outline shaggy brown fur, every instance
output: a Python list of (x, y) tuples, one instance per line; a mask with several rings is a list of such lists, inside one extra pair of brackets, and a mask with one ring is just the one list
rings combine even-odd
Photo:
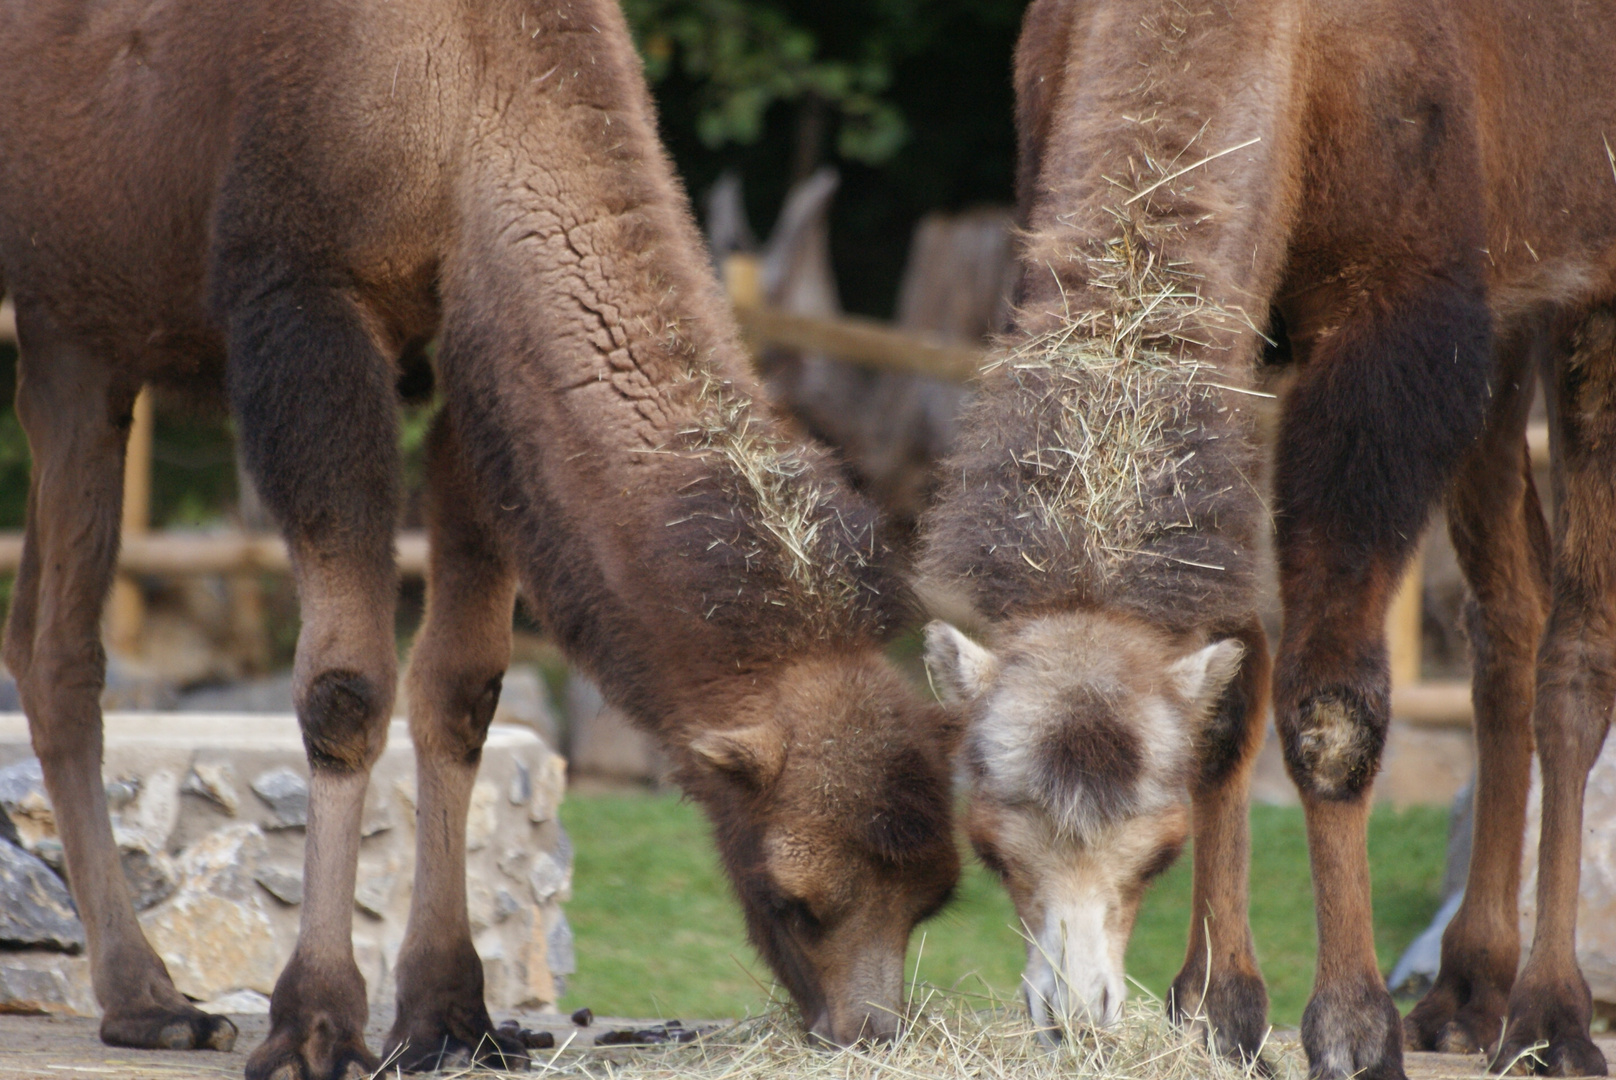
[[(1610, 4), (1400, 0), (1360, 4), (1272, 2), (1195, 8), (1176, 3), (1040, 0), (1029, 9), (1017, 65), (1027, 237), (1019, 322), (946, 475), (951, 488), (929, 526), (928, 588), (1013, 642), (1028, 621), (1087, 611), (1146, 621), (1186, 641), (1161, 655), (1240, 630), (1248, 663), (1210, 726), (1179, 729), (1203, 756), (1195, 799), (1197, 926), (1174, 1001), (1244, 1053), (1255, 1050), (1265, 1006), (1245, 924), (1245, 778), (1259, 734), (1267, 658), (1251, 618), (1250, 544), (1262, 510), (1252, 475), (1247, 397), (1264, 327), (1271, 322), (1299, 368), (1283, 409), (1273, 491), (1285, 624), (1274, 680), (1275, 718), (1308, 815), (1321, 943), (1319, 977), (1302, 1032), (1315, 1075), (1401, 1076), (1402, 1028), (1374, 965), (1363, 825), (1389, 712), (1383, 614), (1430, 506), (1457, 474), (1449, 515), (1478, 600), (1477, 698), (1483, 762), (1472, 895), (1450, 932), (1442, 979), (1410, 1021), (1418, 1045), (1492, 1045), (1510, 1001), (1500, 1065), (1540, 1037), (1544, 1069), (1604, 1069), (1587, 1035), (1588, 1001), (1571, 953), (1581, 781), (1604, 735), (1610, 699), (1611, 513), (1616, 512), (1604, 450), (1616, 265), (1616, 159), (1601, 133), (1616, 130), (1616, 80)], [(1514, 889), (1524, 792), (1525, 710), (1518, 706), (1545, 601), (1552, 596), (1534, 717), (1546, 778), (1542, 928), (1514, 993)], [(1546, 356), (1562, 449), (1552, 594), (1543, 589), (1547, 553), (1534, 493), (1520, 479), (1524, 397), (1515, 389)], [(1106, 491), (1107, 514), (1062, 493)]]
[(227, 388), (247, 465), (290, 540), (303, 617), (294, 684), (313, 775), (302, 935), (272, 999), (271, 1033), (247, 1066), (251, 1077), (340, 1077), (375, 1067), (362, 1036), (367, 1000), (349, 945), (359, 819), (368, 772), (385, 735), (395, 677), (391, 541), (398, 504), (395, 385), (434, 333), (444, 408), (430, 446), (432, 565), (428, 617), (409, 669), (421, 792), (416, 902), (399, 963), (399, 1015), (389, 1041), (410, 1067), (470, 1056), (520, 1058), (491, 1029), (464, 907), (463, 848), (467, 800), (508, 654), (510, 609), (519, 586), (576, 661), (668, 747), (690, 792), (706, 807), (756, 940), (820, 1037), (839, 1043), (895, 1031), (907, 934), (945, 899), (958, 868), (949, 830), (948, 728), (881, 658), (881, 644), (906, 600), (875, 539), (871, 512), (767, 416), (664, 153), (622, 13), (607, 0), (484, 0), (468, 5), (199, 0), (180, 9), (127, 1), (0, 2), (0, 147), (0, 274), (16, 299), (22, 359), (18, 406), (34, 455), (27, 540), (5, 642), (62, 828), (109, 1041), (136, 1046), (229, 1046), (235, 1029), (186, 1003), (139, 932), (118, 870), (99, 778), (99, 612), (116, 553), (121, 461), (131, 402), (141, 383)]

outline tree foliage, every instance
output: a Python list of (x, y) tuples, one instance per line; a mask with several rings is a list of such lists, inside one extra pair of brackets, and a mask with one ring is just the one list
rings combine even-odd
[(760, 137), (768, 111), (775, 103), (818, 99), (839, 113), (838, 153), (849, 159), (876, 165), (891, 158), (905, 139), (905, 125), (898, 109), (885, 95), (893, 75), (883, 41), (874, 36), (850, 59), (823, 56), (817, 37), (779, 8), (749, 0), (625, 0), (625, 11), (634, 26), (650, 80), (659, 84), (676, 68), (699, 87), (696, 131), (709, 149), (732, 143), (751, 144)]
[(816, 164), (829, 162), (839, 167), (843, 183), (832, 209), (832, 253), (847, 308), (880, 317), (889, 314), (914, 224), (927, 212), (1011, 201), (1014, 147), (1010, 66), (1024, 0), (622, 0), (641, 49), (659, 111), (661, 132), (697, 204), (722, 170), (741, 174), (753, 225), (765, 230), (791, 186)]

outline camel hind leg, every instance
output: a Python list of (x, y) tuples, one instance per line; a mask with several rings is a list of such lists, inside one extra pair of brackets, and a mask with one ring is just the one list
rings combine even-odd
[(1616, 308), (1607, 304), (1583, 317), (1553, 358), (1545, 382), (1553, 440), (1556, 527), (1554, 538), (1550, 612), (1539, 655), (1533, 721), (1542, 775), (1542, 824), (1538, 871), (1538, 914), (1531, 951), (1511, 991), (1503, 1041), (1491, 1064), (1495, 1070), (1521, 1066), (1552, 1076), (1605, 1075), (1606, 1059), (1590, 1037), (1591, 995), (1575, 958), (1575, 932), (1579, 895), (1583, 802), (1587, 778), (1603, 747), (1616, 697), (1616, 538), (1610, 526), (1616, 519)]
[[(269, 1035), (247, 1061), (248, 1080), (338, 1080), (370, 1074), (379, 1064), (363, 1042), (368, 1010), (365, 982), (354, 960), (351, 938), (361, 819), (371, 766), (384, 746), (396, 680), (394, 531), (398, 501), (397, 416), (393, 364), (377, 347), (352, 300), (337, 290), (307, 284), (319, 275), (261, 267), (259, 279), (273, 283), (224, 306), (230, 347), (230, 392), (245, 464), (268, 507), (280, 522), (291, 554), (302, 622), (294, 666), (294, 696), (311, 774), (305, 857), (305, 896), (296, 946), (272, 993)], [(226, 279), (245, 277), (238, 266)]]
[(1505, 365), (1495, 383), (1488, 429), (1466, 456), (1447, 499), (1449, 531), (1471, 592), (1467, 622), (1473, 662), (1473, 692), (1478, 759), (1474, 839), (1464, 898), (1443, 936), (1440, 971), (1431, 989), (1404, 1020), (1408, 1048), (1473, 1054), (1496, 1046), (1520, 953), (1518, 913), (1521, 855), (1532, 744), (1531, 722), (1536, 654), (1549, 604), (1549, 536), (1533, 480), (1523, 434), (1533, 386), (1527, 343), (1499, 350)]
[(1194, 873), (1190, 932), (1184, 965), (1170, 988), (1167, 1001), (1170, 1016), (1182, 1024), (1205, 1026), (1212, 1047), (1242, 1061), (1256, 1062), (1267, 1035), (1267, 992), (1255, 955), (1249, 920), (1250, 829), (1249, 796), (1251, 774), (1266, 728), (1271, 662), (1265, 633), (1255, 618), (1232, 635), (1246, 647), (1241, 671), (1226, 691), (1202, 739), (1201, 768), (1192, 785), (1194, 825)]
[(138, 385), (22, 309), (18, 314), (23, 346), (16, 406), (33, 455), (24, 550), (5, 634), (4, 658), (17, 683), (64, 847), (73, 896), (87, 935), (95, 995), (103, 1013), (100, 1034), (108, 1044), (152, 1049), (233, 1048), (237, 1030), (228, 1019), (201, 1013), (175, 988), (166, 967), (143, 936), (134, 912), (111, 829), (102, 777), (103, 736), (100, 703), (106, 661), (100, 639), (100, 614), (116, 566), (124, 452)]
[(471, 1062), (509, 1069), (525, 1069), (528, 1057), (519, 1044), (495, 1032), (484, 1002), (483, 970), (471, 938), (466, 895), (466, 822), (482, 747), (499, 698), (502, 676), (509, 662), (516, 576), (495, 542), (492, 527), (478, 512), (481, 502), (465, 469), (447, 411), (439, 415), (428, 446), (427, 520), (431, 542), (427, 613), (408, 671), (411, 729), (417, 757), (417, 857), (411, 911), (397, 967), (398, 1009), (383, 1055), (408, 1071), (462, 1066)]

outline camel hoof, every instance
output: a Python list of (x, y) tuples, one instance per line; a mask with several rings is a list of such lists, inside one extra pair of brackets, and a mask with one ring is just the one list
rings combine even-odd
[(1169, 1016), (1182, 1027), (1203, 1032), (1214, 1051), (1242, 1065), (1250, 1065), (1258, 1076), (1267, 1077), (1273, 1074), (1272, 1065), (1259, 1056), (1267, 1033), (1267, 993), (1262, 977), (1255, 973), (1223, 972), (1208, 980), (1198, 963), (1185, 968), (1174, 981), (1167, 1002)]
[(318, 1017), (296, 1027), (290, 1024), (273, 1028), (263, 1044), (258, 1047), (249, 1058), (245, 1072), (246, 1080), (362, 1080), (377, 1072), (381, 1064), (368, 1050), (359, 1032), (344, 1032), (326, 1017)]
[(1454, 1054), (1476, 1054), (1497, 1044), (1501, 1032), (1509, 986), (1500, 988), (1480, 976), (1458, 975), (1450, 978), (1447, 972), (1439, 973), (1436, 984), (1427, 992), (1404, 1019), (1406, 1049)]
[(412, 1039), (401, 1042), (395, 1051), (391, 1040), (386, 1056), (390, 1068), (397, 1068), (408, 1073), (463, 1069), (473, 1065), (509, 1072), (526, 1071), (529, 1067), (530, 1059), (521, 1039), (490, 1028), (485, 1031), (463, 1037), (450, 1034), (442, 1034), (430, 1039)]
[(1608, 1074), (1606, 1059), (1589, 1035), (1592, 1003), (1587, 984), (1573, 966), (1569, 976), (1544, 973), (1527, 964), (1510, 995), (1508, 1019), (1500, 1046), (1489, 1066), (1490, 1071), (1501, 1074), (1554, 1076), (1603, 1076)]
[(1606, 1060), (1601, 1050), (1584, 1034), (1562, 1035), (1553, 1039), (1533, 1038), (1518, 1034), (1513, 1028), (1489, 1066), (1489, 1071), (1506, 1075), (1568, 1077), (1607, 1076), (1608, 1072)]
[(1360, 984), (1337, 984), (1319, 989), (1304, 1011), (1302, 1026), (1302, 1041), (1308, 1057), (1310, 1080), (1406, 1080), (1403, 1062), (1403, 1034), (1401, 1016), (1377, 976)]
[(108, 1045), (142, 1049), (165, 1050), (209, 1049), (228, 1052), (234, 1048), (238, 1028), (226, 1017), (209, 1014), (193, 1008), (186, 1007), (169, 1011), (121, 1016), (110, 1014), (103, 1019), (99, 1037)]

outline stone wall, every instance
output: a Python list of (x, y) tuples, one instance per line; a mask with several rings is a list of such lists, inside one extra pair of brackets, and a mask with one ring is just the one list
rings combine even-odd
[[(109, 713), (103, 771), (118, 845), (142, 926), (183, 993), (222, 1011), (261, 1012), (295, 941), (303, 892), (302, 858), (308, 799), (306, 762), (296, 720), (287, 715)], [(484, 962), (490, 1008), (551, 1007), (573, 967), (572, 935), (560, 905), (570, 895), (571, 847), (556, 815), (565, 784), (565, 763), (529, 728), (495, 724), (489, 733), (468, 822), (468, 900), (475, 941)], [(0, 1011), (95, 1014), (80, 926), (60, 877), (62, 849), (21, 714), (0, 714), (0, 937)], [(407, 726), (394, 720), (386, 750), (375, 767), (364, 812), (354, 930), (356, 956), (374, 1003), (392, 1000), (392, 975), (413, 886), (415, 767)]]

